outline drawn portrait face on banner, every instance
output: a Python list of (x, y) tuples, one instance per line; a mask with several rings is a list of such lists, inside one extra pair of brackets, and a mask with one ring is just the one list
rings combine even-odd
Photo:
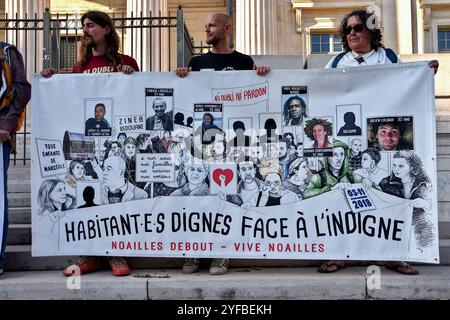
[(70, 196), (67, 191), (65, 182), (60, 179), (47, 179), (42, 181), (41, 185), (38, 192), (38, 197), (39, 213), (44, 216), (55, 211), (64, 211), (75, 208), (75, 200), (74, 196)]
[(124, 142), (123, 144), (123, 148), (124, 154), (126, 158), (130, 159), (136, 156), (137, 152), (137, 148), (136, 141), (137, 140), (132, 137), (128, 137)]
[(208, 171), (207, 167), (201, 163), (187, 163), (185, 167), (188, 181), (193, 185), (199, 185), (206, 181), (205, 180), (209, 172)]

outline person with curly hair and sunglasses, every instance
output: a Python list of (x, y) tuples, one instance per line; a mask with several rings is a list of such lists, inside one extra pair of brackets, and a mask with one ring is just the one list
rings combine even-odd
[[(384, 65), (401, 62), (393, 50), (385, 47), (382, 42), (382, 35), (380, 26), (377, 25), (378, 18), (375, 13), (363, 10), (355, 10), (346, 15), (343, 19), (340, 25), (339, 32), (342, 38), (344, 52), (333, 57), (324, 68), (336, 68), (353, 67), (373, 65)], [(402, 261), (390, 261), (386, 263), (386, 267), (400, 273), (410, 275), (415, 275), (419, 273), (415, 268)], [(345, 261), (332, 260), (325, 263), (319, 267), (318, 272), (327, 273), (335, 272), (345, 267)], [(436, 59), (428, 62), (430, 68), (434, 69), (434, 73), (438, 72), (439, 63)]]
[[(380, 27), (377, 24), (378, 18), (374, 12), (363, 10), (355, 10), (346, 15), (341, 22), (339, 29), (339, 34), (341, 35), (344, 52), (333, 57), (324, 68), (332, 68), (353, 67), (369, 65), (389, 64), (401, 62), (393, 50), (385, 47), (382, 41), (382, 35)], [(440, 63), (436, 59), (429, 61), (429, 67), (433, 69), (436, 74)]]

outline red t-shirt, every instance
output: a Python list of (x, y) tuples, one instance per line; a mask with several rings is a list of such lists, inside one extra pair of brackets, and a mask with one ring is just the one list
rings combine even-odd
[[(111, 61), (110, 61), (103, 55), (99, 56), (92, 56), (89, 60), (86, 65), (82, 66), (81, 65), (77, 65), (73, 67), (73, 73), (104, 73), (117, 72), (117, 67), (114, 68)], [(122, 65), (130, 65), (135, 71), (139, 71), (139, 68), (135, 59), (127, 55), (120, 54), (122, 63)]]

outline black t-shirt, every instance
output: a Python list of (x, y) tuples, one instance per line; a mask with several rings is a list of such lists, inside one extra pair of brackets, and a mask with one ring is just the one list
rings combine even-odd
[(254, 60), (249, 56), (241, 53), (234, 51), (229, 54), (217, 54), (209, 52), (200, 56), (195, 56), (191, 58), (189, 65), (192, 69), (192, 71), (199, 71), (202, 69), (213, 69), (216, 71), (246, 70), (253, 70)]

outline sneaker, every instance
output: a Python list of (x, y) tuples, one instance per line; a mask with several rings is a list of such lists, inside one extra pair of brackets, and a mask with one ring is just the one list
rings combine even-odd
[(227, 273), (228, 271), (229, 263), (229, 259), (213, 259), (212, 263), (209, 269), (209, 274), (214, 275), (222, 275)]
[(84, 257), (80, 257), (79, 262), (76, 264), (71, 265), (68, 267), (64, 269), (63, 274), (68, 277), (73, 275), (77, 273), (76, 270), (79, 269), (79, 274), (85, 274), (95, 272), (101, 270), (101, 265), (100, 260), (96, 257), (86, 256), (82, 256)]
[(182, 272), (185, 274), (188, 274), (195, 273), (199, 271), (199, 260), (194, 258), (186, 258), (184, 264), (182, 268)]
[(125, 276), (130, 274), (130, 270), (125, 259), (120, 257), (111, 257), (107, 259), (112, 270), (112, 274), (115, 276)]

